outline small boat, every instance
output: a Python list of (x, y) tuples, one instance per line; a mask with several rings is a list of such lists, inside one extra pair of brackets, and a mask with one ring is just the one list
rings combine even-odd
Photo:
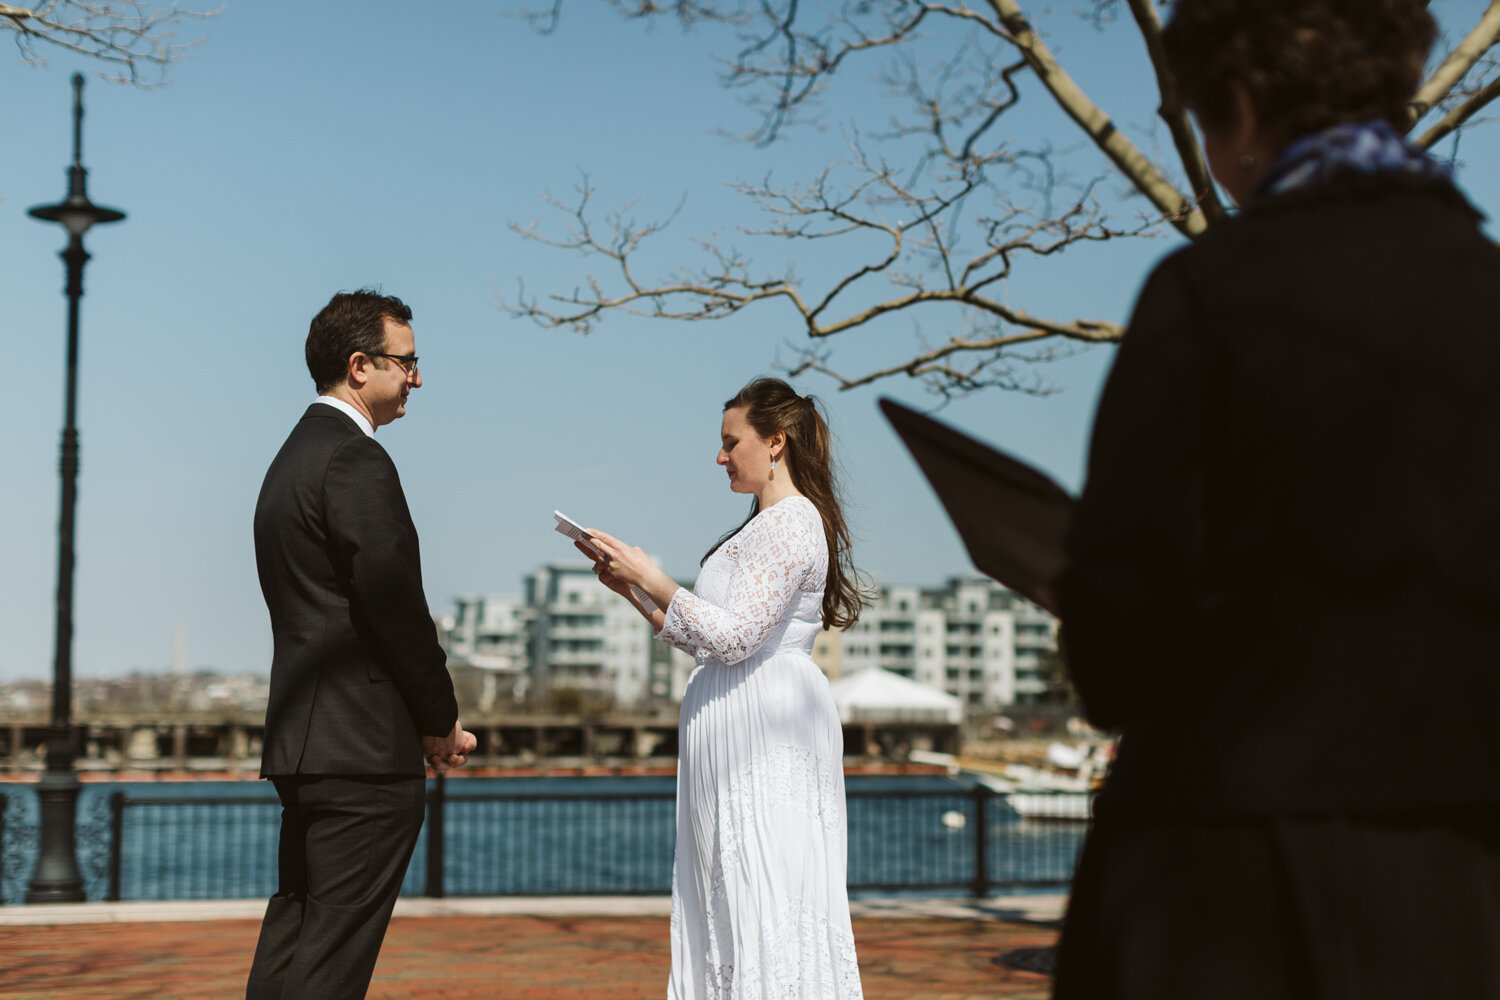
[(914, 762), (946, 767), (950, 774), (965, 773), (986, 787), (1004, 796), (1007, 805), (1023, 819), (1070, 822), (1086, 822), (1091, 818), (1096, 772), (1108, 757), (1108, 746), (1084, 744), (1076, 748), (1055, 742), (1049, 747), (1047, 759), (1056, 769), (1011, 764), (926, 751), (912, 751), (909, 758)]
[(975, 775), (975, 779), (1003, 795), (1008, 806), (1022, 818), (1032, 820), (1086, 822), (1091, 819), (1094, 790), (1089, 784), (1080, 782), (1076, 779), (1018, 765), (1014, 765), (1021, 773), (1005, 776)]

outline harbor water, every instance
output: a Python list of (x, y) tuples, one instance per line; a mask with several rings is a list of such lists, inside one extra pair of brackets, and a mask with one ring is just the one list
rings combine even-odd
[[(436, 783), (429, 782), (429, 814), (402, 889), (405, 895), (666, 894), (670, 889), (675, 830), (674, 777), (458, 777), (442, 783), (441, 852), (430, 849)], [(280, 808), (268, 781), (87, 783), (80, 794), (77, 839), (86, 895), (91, 900), (109, 899), (112, 883), (121, 900), (267, 897), (275, 891)], [(851, 776), (846, 779), (849, 823), (849, 882), (852, 894), (970, 895), (979, 878), (992, 887), (1060, 886), (1070, 877), (1086, 824), (1022, 818), (1002, 796), (978, 790), (966, 779), (934, 776)], [(20, 903), (35, 859), (36, 793), (23, 783), (0, 786), (6, 797), (4, 839), (0, 843), (0, 902)], [(116, 818), (109, 807), (117, 792), (126, 797)], [(441, 879), (432, 878), (432, 863), (441, 864)]]

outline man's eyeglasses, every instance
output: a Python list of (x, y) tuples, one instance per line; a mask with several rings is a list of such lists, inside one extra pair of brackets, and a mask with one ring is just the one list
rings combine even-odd
[(372, 357), (386, 358), (396, 362), (409, 377), (415, 373), (418, 367), (419, 358), (415, 355), (401, 355), (382, 353), (373, 353)]

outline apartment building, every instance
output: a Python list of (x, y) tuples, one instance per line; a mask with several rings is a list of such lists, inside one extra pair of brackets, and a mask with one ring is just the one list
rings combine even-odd
[(455, 598), (455, 613), (437, 618), (438, 631), (447, 651), (449, 669), (475, 668), (479, 677), (478, 707), (485, 712), (499, 702), (525, 701), (532, 688), (531, 647), (536, 618), (535, 610), (517, 595), (467, 595)]
[[(460, 596), (455, 614), (440, 621), (452, 665), (478, 667), (486, 672), (486, 697), (536, 698), (560, 688), (573, 688), (628, 710), (652, 702), (679, 702), (694, 664), (691, 656), (652, 639), (650, 625), (621, 599), (604, 589), (587, 566), (554, 564), (525, 578), (523, 595)], [(942, 587), (886, 586), (852, 629), (819, 632), (812, 658), (831, 680), (869, 666), (878, 666), (962, 699), (972, 711), (1043, 701), (1049, 693), (1043, 660), (1056, 649), (1056, 622), (1051, 615), (986, 577), (953, 577)]]
[(679, 701), (694, 664), (692, 656), (654, 640), (649, 623), (624, 601), (601, 586), (589, 566), (554, 564), (524, 578), (522, 595), (473, 595), (456, 598), (454, 613), (437, 621), (453, 668), (475, 667), (485, 672), (483, 702), (490, 705), (495, 697), (544, 698), (553, 690), (570, 687), (626, 710), (651, 702)]
[(943, 587), (881, 586), (876, 606), (867, 609), (859, 621), (840, 636), (836, 661), (844, 674), (875, 665), (962, 699), (969, 709), (992, 709), (1044, 700), (1049, 692), (1042, 659), (1056, 648), (1056, 624), (1051, 615), (990, 579), (976, 576), (952, 578)]
[(455, 614), (439, 620), (439, 629), (446, 642), (450, 662), (506, 672), (529, 673), (531, 638), (537, 614), (521, 597), (513, 595), (469, 595), (455, 598)]
[(524, 600), (536, 615), (531, 640), (531, 664), (534, 681), (543, 692), (569, 687), (610, 701), (625, 708), (646, 702), (651, 684), (651, 628), (631, 606), (602, 586), (587, 565), (553, 565), (545, 566), (524, 580)]

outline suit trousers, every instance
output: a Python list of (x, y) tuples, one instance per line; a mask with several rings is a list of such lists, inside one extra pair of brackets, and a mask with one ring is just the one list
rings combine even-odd
[(246, 991), (246, 1000), (354, 1000), (365, 997), (384, 935), (424, 818), (425, 779), (421, 777), (312, 775), (273, 778), (283, 808), (279, 847), (279, 888), (267, 905)]
[(1054, 1000), (1453, 1000), (1500, 1000), (1500, 813), (1492, 808), (1402, 816), (1293, 818), (1194, 823), (1099, 817), (1089, 834), (1075, 877), (1059, 950)]

